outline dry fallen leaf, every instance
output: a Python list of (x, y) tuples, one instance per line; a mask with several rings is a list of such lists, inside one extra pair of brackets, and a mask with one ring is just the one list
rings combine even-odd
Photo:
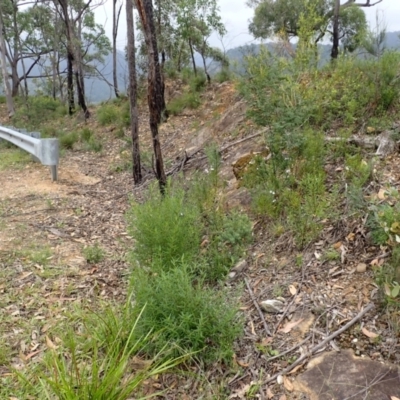
[(283, 328), (282, 328), (278, 330), (284, 333), (288, 333), (296, 326), (301, 322), (303, 321), (303, 318), (295, 321), (288, 322)]
[(290, 392), (292, 392), (294, 389), (293, 383), (291, 381), (288, 377), (284, 376), (283, 375), (283, 379), (284, 387)]
[(53, 349), (54, 350), (58, 348), (58, 346), (56, 346), (52, 340), (46, 335), (46, 344), (49, 349)]
[(385, 189), (381, 188), (378, 193), (378, 197), (380, 200), (384, 200), (386, 196), (386, 192)]
[(342, 242), (338, 241), (340, 242), (335, 243), (333, 246), (333, 248), (337, 250), (338, 249), (342, 246)]
[(297, 292), (297, 290), (295, 286), (293, 285), (289, 285), (289, 291), (291, 295), (295, 295)]
[(246, 363), (239, 360), (237, 360), (237, 364), (240, 366), (245, 368), (249, 366), (249, 363)]
[(265, 337), (267, 338), (263, 338), (260, 344), (263, 346), (266, 346), (271, 343), (273, 339), (271, 338), (273, 337)]
[(362, 328), (362, 332), (368, 337), (373, 339), (378, 337), (379, 335), (379, 334), (369, 331), (365, 328)]
[(391, 396), (390, 399), (393, 400), (400, 400), (399, 398), (395, 396)]
[(273, 398), (274, 396), (274, 395), (270, 387), (269, 388), (268, 386), (266, 395), (269, 400)]

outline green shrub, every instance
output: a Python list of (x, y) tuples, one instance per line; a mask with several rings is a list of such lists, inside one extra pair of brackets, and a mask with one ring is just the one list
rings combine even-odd
[(246, 58), (246, 67), (247, 73), (241, 81), (239, 87), (249, 104), (249, 115), (258, 124), (264, 126), (268, 125), (281, 132), (297, 130), (303, 126), (311, 125), (329, 129), (334, 120), (337, 126), (343, 126), (361, 123), (365, 120), (374, 116), (379, 116), (398, 101), (400, 93), (400, 81), (397, 77), (398, 66), (400, 59), (400, 54), (396, 52), (387, 52), (379, 60), (361, 60), (350, 57), (343, 57), (333, 64), (328, 64), (322, 68), (313, 67), (308, 64), (299, 64), (298, 59), (304, 55), (299, 50), (294, 60), (275, 56), (263, 47), (258, 55)]
[(53, 98), (44, 96), (32, 96), (27, 99), (25, 104), (18, 105), (16, 112), (12, 120), (15, 125), (28, 129), (37, 129), (41, 127), (44, 122), (53, 120), (61, 117), (67, 115), (67, 107), (58, 100), (54, 100)]
[(93, 137), (91, 137), (89, 141), (85, 144), (87, 145), (85, 146), (87, 150), (97, 152), (101, 152), (103, 148), (103, 144), (97, 139), (96, 139)]
[(93, 134), (92, 130), (87, 127), (85, 127), (81, 130), (80, 134), (81, 140), (84, 142), (89, 142), (93, 135)]
[(243, 326), (237, 316), (238, 308), (233, 296), (225, 290), (216, 291), (205, 286), (199, 278), (195, 278), (186, 263), (177, 263), (167, 271), (162, 271), (156, 275), (147, 274), (142, 270), (138, 270), (133, 274), (132, 281), (136, 306), (140, 309), (146, 305), (138, 325), (139, 329), (144, 333), (151, 329), (155, 330), (158, 334), (150, 347), (151, 354), (155, 354), (166, 346), (172, 346), (173, 354), (177, 356), (190, 352), (196, 352), (195, 357), (211, 362), (219, 359), (229, 362), (233, 354), (233, 342), (240, 334)]
[(87, 262), (95, 264), (100, 262), (104, 259), (105, 253), (104, 255), (104, 250), (100, 247), (98, 243), (94, 244), (96, 245), (85, 247), (83, 250), (83, 254), (87, 261)]
[(201, 104), (201, 100), (197, 92), (186, 92), (180, 96), (171, 100), (167, 106), (167, 111), (172, 115), (179, 115), (185, 108), (194, 109), (198, 108)]
[(251, 222), (246, 214), (235, 211), (225, 215), (215, 211), (207, 216), (206, 225), (206, 230), (209, 243), (205, 255), (205, 262), (199, 265), (198, 273), (202, 275), (207, 282), (215, 282), (225, 278), (226, 275), (239, 259), (246, 255), (243, 253), (252, 240), (252, 226)]
[[(138, 329), (138, 322), (143, 314), (139, 311), (135, 316), (125, 313), (124, 309), (130, 308), (130, 303), (124, 307), (109, 307), (102, 313), (95, 313), (96, 319), (87, 312), (76, 310), (79, 316), (75, 322), (69, 321), (70, 326), (64, 326), (58, 335), (62, 337), (61, 345), (47, 352), (35, 368), (19, 374), (22, 384), (26, 386), (29, 394), (35, 394), (35, 398), (45, 399), (80, 400), (127, 400), (131, 398), (140, 399), (149, 398), (141, 395), (140, 390), (144, 382), (152, 377), (167, 372), (185, 359), (172, 359), (165, 346), (151, 359), (143, 359), (143, 354), (156, 336), (152, 328), (147, 332)], [(141, 364), (132, 369), (132, 359), (143, 360)]]
[(205, 87), (207, 80), (206, 76), (204, 72), (198, 72), (197, 75), (193, 75), (189, 81), (189, 84), (191, 92), (201, 92), (204, 87)]
[(116, 104), (112, 104), (107, 103), (100, 106), (97, 111), (97, 119), (100, 125), (104, 126), (106, 125), (115, 124), (119, 119), (120, 115), (120, 111)]
[(220, 71), (215, 74), (214, 79), (216, 82), (221, 83), (229, 81), (232, 79), (231, 73), (229, 69), (230, 68), (222, 68)]
[(131, 256), (144, 266), (153, 266), (157, 263), (164, 268), (170, 268), (174, 262), (184, 259), (189, 262), (198, 254), (202, 229), (199, 210), (193, 203), (189, 202), (182, 189), (176, 189), (169, 185), (164, 196), (160, 195), (157, 187), (153, 186), (149, 192), (145, 204), (133, 203), (128, 216), (128, 231), (135, 241), (135, 249)]
[(78, 132), (72, 132), (68, 133), (65, 133), (60, 135), (59, 138), (60, 143), (60, 147), (64, 149), (68, 149), (72, 150), (74, 146), (75, 143), (78, 142), (79, 138), (79, 135), (76, 133)]
[(346, 177), (354, 187), (362, 188), (370, 180), (373, 168), (371, 162), (365, 161), (363, 157), (359, 154), (352, 155), (348, 154), (345, 157)]

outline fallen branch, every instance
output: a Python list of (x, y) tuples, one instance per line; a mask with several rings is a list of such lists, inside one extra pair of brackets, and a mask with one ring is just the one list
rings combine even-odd
[(278, 373), (277, 373), (265, 381), (264, 384), (267, 384), (275, 380), (279, 375), (285, 375), (291, 371), (296, 367), (304, 362), (309, 356), (313, 355), (327, 344), (333, 339), (338, 336), (352, 326), (356, 322), (364, 316), (369, 311), (374, 308), (374, 304), (370, 303), (358, 314), (354, 318), (341, 328), (336, 331), (327, 337), (321, 342), (315, 346), (310, 350), (297, 359), (294, 363)]
[(283, 352), (278, 355), (269, 358), (265, 361), (269, 362), (273, 360), (281, 357), (285, 355), (290, 353), (298, 348), (308, 341), (312, 336), (313, 335), (309, 335), (302, 341), (296, 345), (289, 349)]
[(258, 312), (260, 316), (264, 326), (264, 329), (266, 333), (268, 336), (272, 336), (272, 335), (266, 323), (264, 315), (259, 306), (255, 298), (251, 288), (247, 279), (245, 277), (245, 282), (250, 296), (252, 301)]

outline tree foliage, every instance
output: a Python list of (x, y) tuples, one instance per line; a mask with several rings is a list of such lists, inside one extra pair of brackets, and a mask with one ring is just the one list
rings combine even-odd
[[(328, 35), (333, 36), (333, 18), (334, 16), (332, 0), (265, 0), (253, 1), (248, 4), (255, 7), (255, 14), (249, 26), (250, 32), (257, 38), (265, 39), (278, 35), (284, 35), (288, 39), (299, 36), (299, 32), (301, 28), (301, 20), (314, 20), (312, 28), (314, 33), (313, 38), (314, 43), (317, 43)], [(356, 5), (350, 5), (352, 6), (340, 7), (339, 16), (339, 37), (344, 48), (348, 51), (354, 51), (360, 44), (365, 33), (367, 24), (365, 14), (361, 8)]]

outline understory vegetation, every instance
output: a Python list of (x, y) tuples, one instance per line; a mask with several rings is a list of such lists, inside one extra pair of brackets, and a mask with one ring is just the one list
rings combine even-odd
[[(399, 51), (385, 51), (380, 58), (361, 59), (346, 55), (323, 67), (319, 67), (314, 53), (307, 48), (299, 49), (294, 59), (278, 58), (262, 47), (259, 55), (248, 57), (246, 61), (246, 75), (239, 81), (239, 89), (249, 104), (249, 117), (258, 125), (270, 127), (264, 138), (270, 154), (267, 161), (258, 155), (247, 169), (241, 183), (252, 192), (253, 211), (256, 216), (269, 222), (271, 234), (278, 237), (284, 234), (293, 239), (295, 247), (300, 251), (322, 236), (325, 229), (346, 218), (347, 222), (367, 217), (366, 224), (370, 230), (369, 237), (371, 245), (390, 249), (393, 255), (387, 264), (376, 260), (374, 267), (377, 283), (381, 286), (384, 303), (396, 307), (400, 305), (400, 275), (398, 265), (400, 238), (398, 200), (398, 190), (389, 186), (376, 193), (376, 185), (380, 160), (351, 142), (350, 137), (357, 132), (372, 135), (391, 127), (398, 114), (400, 91), (399, 69), (400, 55)], [(395, 129), (391, 132), (392, 140), (398, 140), (399, 131)]]
[[(244, 333), (244, 319), (240, 311), (241, 285), (226, 285), (228, 272), (240, 261), (247, 258), (248, 249), (253, 243), (253, 221), (259, 221), (273, 240), (284, 237), (288, 250), (299, 254), (324, 236), (325, 231), (342, 222), (362, 221), (370, 246), (390, 252), (386, 262), (377, 261), (372, 264), (375, 280), (381, 290), (381, 304), (396, 315), (400, 306), (400, 206), (398, 189), (390, 184), (383, 188), (377, 186), (381, 160), (348, 140), (356, 133), (375, 135), (377, 131), (389, 128), (398, 114), (400, 95), (400, 53), (387, 51), (380, 58), (363, 60), (345, 55), (328, 65), (319, 66), (313, 50), (299, 48), (293, 59), (273, 55), (265, 49), (246, 59), (246, 73), (234, 81), (248, 105), (248, 115), (254, 124), (268, 128), (265, 138), (268, 154), (255, 156), (247, 167), (240, 183), (251, 194), (251, 210), (249, 214), (226, 207), (223, 181), (220, 174), (222, 159), (216, 144), (205, 148), (208, 165), (207, 173), (195, 172), (190, 177), (176, 176), (170, 179), (162, 195), (157, 184), (150, 184), (139, 200), (131, 199), (126, 218), (128, 235), (133, 239), (127, 256), (130, 267), (125, 280), (126, 302), (112, 304), (83, 302), (66, 311), (59, 324), (46, 334), (47, 349), (40, 361), (29, 367), (0, 377), (0, 397), (74, 400), (147, 398), (158, 395), (151, 388), (153, 378), (164, 372), (187, 372), (194, 363), (203, 367), (219, 363), (229, 367), (235, 355), (235, 344)], [(63, 149), (101, 152), (103, 144), (96, 131), (87, 124), (68, 133), (47, 121), (67, 118), (65, 108), (59, 103), (43, 96), (30, 99), (25, 112), (14, 116), (14, 125), (40, 130), (45, 137), (58, 137)], [(132, 168), (130, 149), (131, 143), (126, 132), (130, 123), (129, 103), (125, 97), (98, 106), (96, 110), (97, 123), (102, 127), (113, 126), (113, 139), (124, 140), (119, 163), (109, 167), (115, 173)], [(195, 108), (201, 105), (201, 91), (207, 90), (205, 74), (191, 75), (185, 69), (179, 77), (185, 88), (166, 105), (171, 115), (179, 115), (186, 108)], [(31, 263), (46, 266), (53, 256), (49, 248), (30, 248), (15, 255)], [(30, 158), (18, 150), (8, 148), (0, 160), (0, 169), (26, 165)], [(109, 256), (98, 242), (81, 250), (85, 261), (93, 267)], [(0, 364), (11, 364), (13, 350), (8, 343), (0, 343)], [(337, 248), (331, 247), (322, 255), (326, 261), (338, 260), (341, 256)], [(230, 76), (224, 72), (219, 78), (222, 82)], [(301, 255), (295, 260), (299, 267), (303, 264)], [(148, 165), (153, 166), (148, 155)]]

